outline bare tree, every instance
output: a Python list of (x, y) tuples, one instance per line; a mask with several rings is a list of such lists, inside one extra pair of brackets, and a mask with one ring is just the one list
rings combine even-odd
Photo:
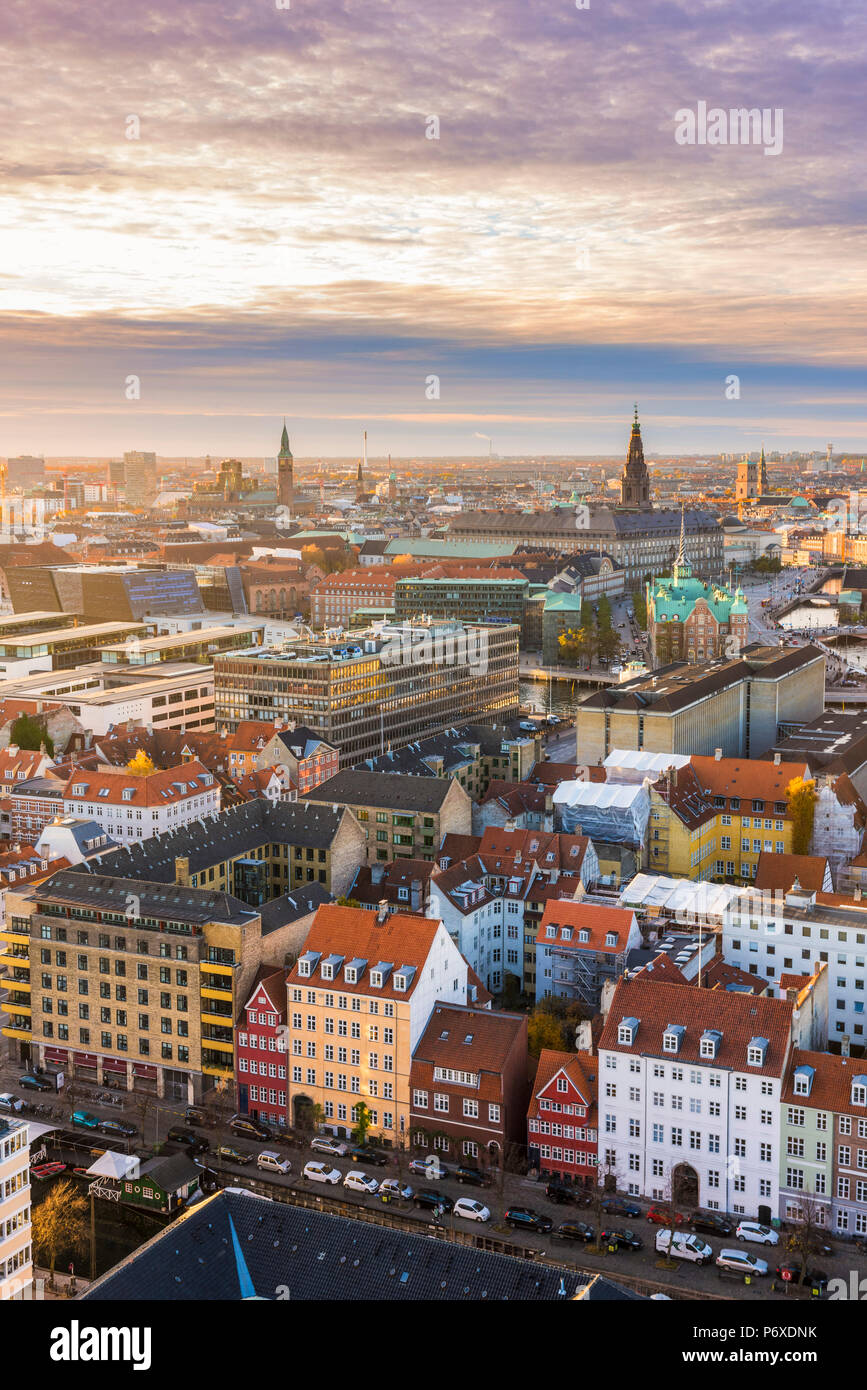
[(797, 1287), (802, 1288), (806, 1280), (811, 1260), (825, 1250), (827, 1243), (827, 1233), (819, 1218), (824, 1212), (824, 1207), (816, 1199), (813, 1193), (808, 1191), (798, 1196), (801, 1215), (794, 1230), (787, 1239), (787, 1250), (799, 1268)]
[(666, 1219), (661, 1228), (669, 1231), (671, 1237), (661, 1263), (670, 1268), (674, 1267), (677, 1263), (672, 1254), (673, 1240), (678, 1227), (678, 1219), (681, 1196), (686, 1185), (683, 1180), (683, 1176), (679, 1174), (676, 1167), (672, 1167), (667, 1186), (666, 1213)]
[(591, 1251), (598, 1253), (601, 1247), (601, 1234), (606, 1216), (603, 1206), (603, 1200), (617, 1190), (617, 1173), (615, 1165), (607, 1159), (598, 1162), (596, 1182), (591, 1189), (591, 1206), (590, 1210), (594, 1232), (594, 1243), (587, 1248)]

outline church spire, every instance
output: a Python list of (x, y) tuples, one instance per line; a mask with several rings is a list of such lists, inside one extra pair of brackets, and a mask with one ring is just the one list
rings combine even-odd
[(284, 418), (279, 457), (291, 457), (291, 452), (290, 445), (285, 418)]
[(632, 434), (640, 434), (640, 425), (638, 413), (637, 401), (634, 405), (634, 416), (632, 428)]

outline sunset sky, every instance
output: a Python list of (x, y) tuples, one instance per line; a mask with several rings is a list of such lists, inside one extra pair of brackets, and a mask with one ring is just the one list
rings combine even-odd
[[(634, 398), (638, 399), (648, 451), (820, 448), (867, 453), (865, 390), (865, 72), (867, 11), (839, 0), (594, 0), (582, 11), (570, 0), (363, 0), (222, 0), (119, 5), (97, 0), (12, 0), (0, 9), (4, 120), (0, 222), (0, 454), (116, 455), (133, 447), (168, 454), (275, 454), (284, 413), (296, 456), (356, 453), (366, 426), (371, 454), (471, 454), (493, 449), (503, 454), (623, 452)], [(755, 147), (677, 145), (675, 112), (697, 106), (782, 108), (785, 144), (776, 158)], [(727, 375), (740, 376), (740, 400), (725, 399)], [(140, 378), (141, 399), (125, 400), (126, 377)], [(429, 376), (440, 377), (440, 399), (425, 397)], [(424, 137), (434, 115), (440, 139)]]

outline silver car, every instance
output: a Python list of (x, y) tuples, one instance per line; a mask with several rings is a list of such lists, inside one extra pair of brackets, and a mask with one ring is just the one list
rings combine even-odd
[(348, 1150), (348, 1145), (344, 1142), (337, 1139), (336, 1137), (328, 1135), (316, 1135), (311, 1142), (311, 1148), (316, 1151), (323, 1152), (333, 1156), (344, 1156)]

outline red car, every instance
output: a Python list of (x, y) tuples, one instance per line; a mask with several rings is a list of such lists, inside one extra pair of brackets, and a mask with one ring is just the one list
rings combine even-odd
[[(665, 1206), (651, 1206), (646, 1215), (646, 1219), (651, 1223), (666, 1226), (671, 1225), (671, 1214), (669, 1208)], [(687, 1220), (683, 1214), (676, 1212), (674, 1218), (675, 1226), (680, 1226)]]

